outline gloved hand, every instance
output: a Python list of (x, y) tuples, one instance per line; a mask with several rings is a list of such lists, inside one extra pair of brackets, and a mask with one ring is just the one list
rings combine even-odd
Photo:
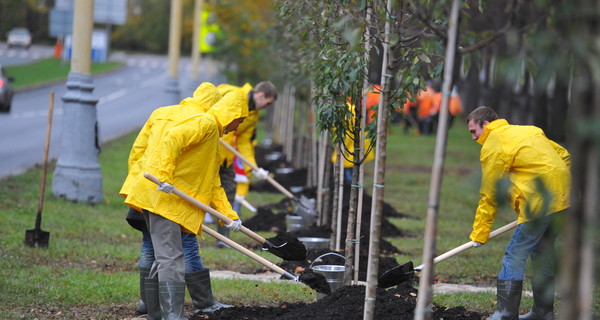
[(474, 241), (473, 243), (473, 247), (477, 248), (482, 246), (485, 244), (483, 243), (482, 243)]
[(257, 178), (261, 180), (265, 180), (268, 177), (269, 171), (265, 170), (262, 168), (258, 168), (258, 170), (255, 170), (257, 171), (252, 173), (255, 175), (256, 179)]
[(245, 200), (245, 196), (237, 194), (235, 196), (235, 201), (240, 202), (244, 201)]
[(236, 232), (238, 232), (242, 226), (242, 221), (239, 219), (234, 219), (230, 224), (226, 224), (225, 227), (226, 227), (230, 230)]
[(158, 186), (157, 190), (162, 191), (166, 193), (172, 193), (174, 189), (174, 187), (172, 184), (165, 182), (160, 182), (162, 183)]

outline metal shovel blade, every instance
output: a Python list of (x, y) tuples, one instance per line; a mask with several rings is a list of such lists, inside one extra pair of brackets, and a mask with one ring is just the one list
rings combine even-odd
[(40, 229), (29, 229), (31, 230), (26, 230), (25, 243), (27, 246), (32, 247), (36, 247), (47, 248), (48, 246), (50, 233), (42, 230)]
[(387, 288), (398, 285), (405, 282), (413, 279), (415, 272), (412, 261), (397, 266), (385, 272), (379, 277), (378, 282), (378, 288)]
[(311, 223), (315, 221), (317, 217), (317, 213), (315, 208), (313, 202), (303, 195), (302, 195), (300, 199), (298, 199), (296, 209), (296, 213), (300, 216), (307, 221), (310, 221)]

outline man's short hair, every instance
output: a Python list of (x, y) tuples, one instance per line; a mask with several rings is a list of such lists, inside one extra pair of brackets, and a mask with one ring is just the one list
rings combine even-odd
[(474, 120), (478, 125), (482, 126), (485, 121), (490, 122), (491, 122), (499, 118), (498, 114), (492, 109), (488, 107), (484, 106), (480, 106), (471, 112), (466, 119), (467, 123), (472, 120)]
[(255, 92), (263, 92), (267, 98), (273, 97), (276, 101), (278, 94), (277, 89), (274, 84), (269, 81), (262, 81), (257, 84), (254, 89)]

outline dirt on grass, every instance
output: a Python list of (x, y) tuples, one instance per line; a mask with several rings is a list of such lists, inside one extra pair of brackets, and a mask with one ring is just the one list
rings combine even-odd
[[(252, 306), (236, 307), (220, 310), (212, 314), (198, 314), (190, 319), (196, 320), (205, 319), (228, 319), (269, 320), (273, 319), (282, 320), (307, 319), (323, 320), (334, 319), (363, 319), (366, 286), (358, 285), (343, 287), (313, 303), (283, 303), (276, 307), (266, 307)], [(413, 319), (416, 306), (417, 290), (409, 282), (390, 289), (377, 289), (373, 319), (384, 320), (404, 320)], [(463, 320), (478, 320), (485, 316), (475, 311), (468, 310), (462, 307), (447, 308), (443, 306), (434, 305), (432, 309), (434, 319)]]

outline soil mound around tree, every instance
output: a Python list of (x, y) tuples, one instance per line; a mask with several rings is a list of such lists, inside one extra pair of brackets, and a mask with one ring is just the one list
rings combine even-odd
[[(365, 286), (359, 285), (342, 287), (331, 294), (320, 299), (313, 303), (283, 303), (276, 307), (234, 307), (220, 310), (212, 314), (201, 314), (194, 316), (192, 320), (209, 319), (229, 319), (268, 320), (274, 319), (283, 320), (308, 319), (328, 320), (333, 319), (363, 319), (365, 295)], [(376, 289), (376, 295), (374, 319), (383, 320), (413, 320), (416, 305), (417, 291), (409, 282), (390, 289)], [(463, 307), (447, 308), (443, 306), (433, 305), (433, 319), (459, 320), (480, 320), (484, 315), (474, 311), (467, 310)]]

